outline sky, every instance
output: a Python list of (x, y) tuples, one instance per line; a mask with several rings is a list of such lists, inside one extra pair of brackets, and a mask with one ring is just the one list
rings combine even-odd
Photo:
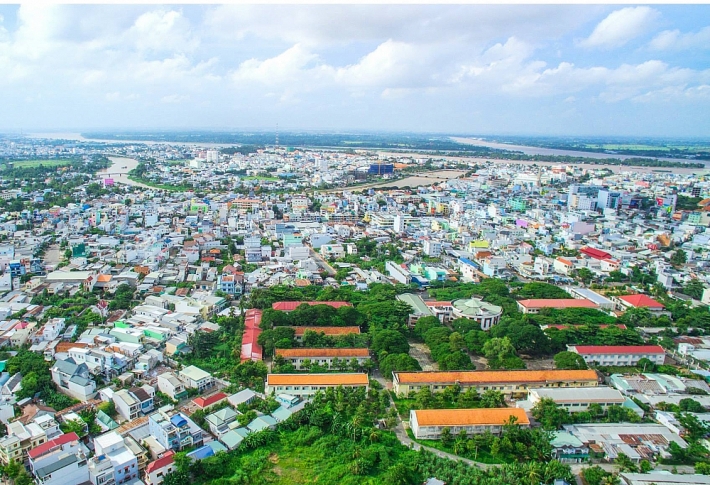
[(7, 132), (117, 130), (270, 130), (398, 131), (484, 135), (569, 135), (679, 137), (710, 137), (710, 5), (272, 5), (28, 5), (0, 5), (0, 130)]

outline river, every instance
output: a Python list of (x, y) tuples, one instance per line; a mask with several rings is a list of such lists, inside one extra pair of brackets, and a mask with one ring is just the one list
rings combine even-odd
[(109, 160), (111, 160), (112, 164), (109, 168), (99, 171), (98, 174), (106, 174), (107, 178), (112, 178), (116, 183), (145, 188), (151, 188), (150, 186), (128, 179), (128, 173), (137, 167), (139, 163), (137, 160), (131, 158), (112, 156), (108, 156)]
[(615, 154), (581, 151), (536, 147), (490, 142), (475, 138), (471, 138), (451, 137), (451, 139), (459, 143), (496, 149), (522, 152), (527, 155), (565, 156), (576, 157), (584, 157), (598, 159), (619, 159), (624, 160), (630, 158), (643, 158), (656, 159), (664, 161), (692, 163), (704, 163), (706, 167), (710, 166), (710, 162), (699, 160), (689, 160), (676, 158), (654, 157)]

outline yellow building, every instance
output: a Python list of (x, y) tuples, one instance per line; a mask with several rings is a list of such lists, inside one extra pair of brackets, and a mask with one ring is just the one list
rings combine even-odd
[(526, 396), (529, 388), (564, 387), (593, 387), (598, 385), (598, 378), (596, 372), (592, 370), (522, 370), (518, 371), (464, 371), (442, 372), (435, 371), (411, 372), (393, 372), (393, 389), (397, 395), (407, 396), (411, 392), (416, 392), (427, 386), (433, 393), (443, 390), (450, 386), (459, 385), (463, 391), (473, 388), (482, 393), (488, 390), (494, 390), (499, 391), (507, 397), (517, 398)]

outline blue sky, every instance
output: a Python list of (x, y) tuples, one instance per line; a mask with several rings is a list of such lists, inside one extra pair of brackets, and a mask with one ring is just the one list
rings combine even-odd
[(220, 6), (195, 5), (1, 6), (0, 16), (0, 130), (51, 131), (106, 129), (272, 129), (450, 132), (468, 134), (687, 136), (710, 137), (710, 6), (518, 5), (493, 6), (479, 5), (288, 5)]

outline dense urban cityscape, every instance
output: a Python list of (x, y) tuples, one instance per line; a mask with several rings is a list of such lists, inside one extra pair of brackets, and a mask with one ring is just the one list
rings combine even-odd
[(0, 485), (710, 485), (710, 5), (697, 4), (327, 3), (63, 4), (53, 1), (0, 5)]
[(6, 136), (0, 142), (3, 167), (0, 224), (2, 383), (0, 459), (4, 476), (16, 483), (60, 484), (305, 483), (595, 484), (710, 483), (710, 412), (710, 275), (710, 183), (706, 167), (625, 162), (610, 164), (590, 158), (584, 163), (480, 158), (474, 154), (309, 147), (172, 143)]

